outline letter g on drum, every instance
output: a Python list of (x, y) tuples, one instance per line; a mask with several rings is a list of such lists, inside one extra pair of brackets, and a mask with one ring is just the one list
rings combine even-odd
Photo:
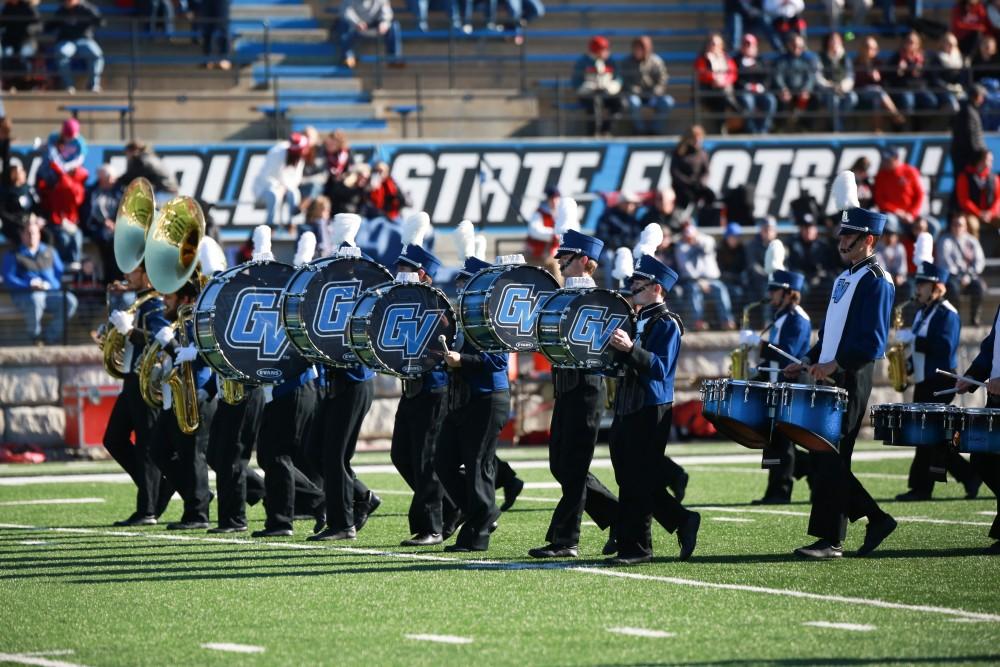
[(626, 319), (623, 315), (609, 315), (607, 307), (585, 306), (578, 309), (568, 336), (568, 342), (574, 345), (586, 346), (592, 354), (601, 354), (609, 344), (612, 333), (623, 325)]
[(387, 308), (383, 316), (382, 326), (378, 339), (378, 346), (386, 351), (401, 351), (404, 358), (413, 359), (421, 357), (431, 340), (443, 310), (429, 310), (421, 312), (421, 307), (414, 304), (394, 304)]
[(234, 348), (249, 349), (257, 351), (257, 359), (262, 361), (281, 359), (289, 344), (280, 320), (280, 300), (282, 289), (246, 288), (237, 295), (225, 331), (226, 342)]
[(313, 324), (313, 332), (316, 336), (324, 338), (331, 337), (339, 337), (346, 341), (349, 320), (361, 286), (361, 281), (351, 280), (352, 281), (332, 282), (324, 286), (320, 295), (320, 304), (316, 311)]
[(534, 286), (512, 284), (504, 287), (500, 297), (494, 321), (495, 325), (506, 328), (515, 328), (519, 335), (530, 335), (533, 331), (535, 321), (542, 302), (550, 293), (535, 294)]

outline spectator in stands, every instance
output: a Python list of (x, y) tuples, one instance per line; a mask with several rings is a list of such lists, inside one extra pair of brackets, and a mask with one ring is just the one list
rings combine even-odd
[(721, 274), (721, 279), (728, 287), (732, 301), (742, 306), (745, 294), (743, 283), (747, 267), (746, 254), (742, 237), (742, 229), (739, 223), (729, 222), (726, 227), (722, 244), (717, 249), (717, 260)]
[(745, 284), (748, 294), (763, 294), (770, 276), (765, 268), (765, 259), (768, 246), (777, 239), (777, 223), (773, 216), (760, 220), (758, 235), (744, 244), (747, 268)]
[(772, 24), (766, 20), (762, 5), (762, 0), (724, 0), (725, 28), (725, 42), (731, 45), (735, 45), (741, 43), (744, 34), (764, 34), (775, 51), (781, 51), (782, 44)]
[(987, 91), (982, 85), (976, 84), (969, 88), (969, 97), (960, 104), (959, 112), (951, 120), (951, 138), (950, 155), (952, 162), (952, 170), (955, 175), (961, 173), (967, 165), (974, 162), (977, 151), (986, 149), (983, 126), (980, 114), (980, 109), (983, 105), (987, 96)]
[(322, 194), (311, 200), (306, 210), (305, 217), (305, 223), (297, 230), (295, 235), (299, 237), (306, 232), (311, 232), (315, 235), (320, 253), (318, 256), (330, 256), (338, 249), (332, 247), (331, 231), (332, 208), (330, 200)]
[(950, 273), (948, 297), (954, 304), (959, 304), (959, 295), (968, 295), (970, 299), (969, 309), (971, 322), (975, 326), (980, 325), (980, 310), (983, 297), (987, 287), (981, 276), (985, 268), (985, 255), (979, 240), (968, 231), (966, 216), (959, 213), (952, 216), (948, 232), (942, 234), (938, 240), (935, 252), (935, 260), (938, 266), (945, 268)]
[[(880, 149), (881, 159), (880, 167), (874, 181), (873, 194), (876, 207), (891, 220), (896, 219), (904, 229), (908, 229), (916, 219), (920, 218), (925, 202), (925, 191), (919, 171), (914, 167), (900, 158), (896, 148), (884, 146)], [(928, 218), (932, 233), (936, 233), (937, 222)]]
[(673, 189), (669, 186), (653, 194), (652, 201), (641, 219), (641, 228), (651, 223), (659, 224), (670, 232), (675, 232), (680, 230), (682, 218), (676, 207), (676, 195)]
[(86, 143), (79, 132), (80, 124), (75, 118), (65, 120), (60, 131), (54, 132), (50, 135), (47, 143), (46, 160), (40, 168), (37, 184), (42, 209), (49, 223), (48, 229), (58, 252), (70, 271), (77, 271), (82, 257), (83, 235), (78, 226), (79, 210), (85, 198), (85, 184), (89, 175), (83, 164), (87, 152)]
[(882, 74), (884, 67), (879, 57), (879, 46), (877, 40), (870, 36), (862, 40), (855, 63), (855, 86), (858, 96), (858, 109), (877, 112), (873, 118), (875, 131), (881, 131), (881, 111), (888, 113), (894, 124), (899, 127), (905, 124), (905, 117), (901, 114), (884, 86)]
[(299, 188), (302, 180), (304, 165), (303, 154), (308, 140), (303, 134), (296, 132), (290, 135), (289, 140), (280, 142), (268, 150), (264, 163), (253, 184), (254, 197), (259, 206), (264, 206), (267, 210), (266, 224), (273, 227), (277, 224), (291, 225), (300, 208), (301, 196)]
[(101, 77), (104, 67), (103, 51), (94, 38), (94, 30), (104, 23), (100, 11), (86, 0), (64, 0), (62, 4), (46, 27), (46, 31), (55, 33), (55, 52), (62, 84), (65, 90), (70, 93), (76, 93), (71, 66), (74, 58), (83, 58), (87, 63), (89, 74), (89, 89), (98, 93), (101, 89)]
[(960, 100), (964, 99), (966, 95), (964, 87), (966, 76), (964, 58), (958, 46), (957, 38), (951, 33), (947, 33), (940, 39), (940, 48), (932, 53), (928, 70), (928, 77), (932, 92), (937, 96), (937, 106), (953, 114), (958, 113)]
[(616, 249), (622, 247), (633, 248), (637, 242), (642, 228), (635, 216), (638, 207), (639, 199), (632, 193), (621, 193), (616, 203), (612, 206), (607, 207), (598, 220), (596, 237), (604, 240), (606, 250), (611, 254)]
[(737, 80), (738, 72), (735, 61), (727, 55), (722, 37), (717, 33), (713, 33), (707, 40), (703, 51), (695, 61), (695, 69), (701, 105), (714, 116), (711, 119), (714, 125), (722, 126), (726, 112), (740, 109), (736, 100), (734, 87)]
[(175, 177), (149, 145), (137, 140), (133, 140), (125, 146), (126, 170), (120, 179), (126, 187), (134, 178), (143, 177), (150, 181), (159, 205), (178, 195), (178, 184)]
[(976, 162), (967, 166), (956, 178), (955, 189), (955, 197), (960, 211), (965, 214), (968, 227), (971, 234), (976, 237), (980, 237), (980, 229), (983, 224), (996, 228), (1000, 223), (1000, 177), (993, 172), (993, 153), (986, 149), (982, 149), (976, 152)]
[(802, 273), (806, 280), (804, 292), (812, 292), (822, 295), (828, 294), (834, 278), (842, 271), (838, 253), (828, 240), (820, 236), (820, 228), (816, 220), (802, 219), (798, 224), (799, 235), (790, 241), (786, 261), (788, 270)]
[(968, 70), (970, 78), (973, 83), (982, 83), (991, 89), (995, 89), (1000, 81), (1000, 56), (998, 56), (997, 39), (992, 35), (983, 35), (980, 40), (977, 47), (970, 59), (970, 64)]
[[(418, 30), (426, 33), (429, 29), (429, 25), (428, 21), (430, 5), (430, 0), (409, 0), (407, 3), (409, 10), (416, 16)], [(452, 28), (457, 31), (462, 30), (463, 27), (459, 0), (448, 0), (446, 6), (448, 10)]]
[(865, 155), (857, 158), (852, 165), (850, 170), (854, 173), (858, 189), (859, 202), (862, 208), (870, 208), (874, 205), (873, 182), (870, 173), (872, 165), (870, 160)]
[(324, 194), (330, 199), (333, 216), (339, 213), (352, 213), (363, 215), (367, 214), (368, 204), (368, 186), (371, 174), (371, 169), (367, 163), (356, 163), (351, 165), (342, 178), (328, 182)]
[(916, 121), (914, 113), (933, 111), (937, 108), (937, 98), (929, 88), (929, 80), (925, 70), (925, 57), (920, 36), (915, 32), (910, 32), (902, 38), (901, 47), (890, 59), (887, 80), (891, 97), (899, 111), (912, 121)]
[[(58, 253), (51, 247), (41, 242), (41, 228), (44, 222), (36, 216), (32, 216), (22, 230), (18, 247), (9, 251), (4, 255), (1, 273), (15, 305), (24, 315), (30, 340), (36, 344), (46, 343), (53, 344), (62, 341), (65, 328), (65, 321), (74, 316), (78, 303), (74, 294), (61, 288), (63, 265)], [(42, 321), (46, 311), (50, 314), (49, 324), (42, 330)]]
[(108, 164), (103, 164), (98, 170), (97, 182), (88, 190), (85, 202), (81, 212), (81, 226), (84, 233), (97, 246), (101, 261), (105, 282), (111, 282), (122, 277), (115, 258), (113, 242), (117, 211), (122, 191), (112, 167)]
[(528, 222), (528, 232), (525, 245), (525, 257), (529, 264), (549, 268), (558, 268), (558, 264), (555, 260), (555, 254), (559, 244), (559, 240), (555, 232), (556, 220), (561, 196), (557, 187), (550, 185), (545, 188), (544, 197), (539, 206)]
[[(163, 34), (169, 39), (173, 35), (175, 27), (175, 10), (173, 0), (142, 0), (134, 4), (140, 16), (146, 16), (148, 20), (148, 31), (151, 35), (160, 32), (161, 25)], [(182, 13), (187, 13), (187, 5), (186, 0), (181, 0), (178, 4)]]
[(769, 21), (781, 44), (787, 44), (792, 35), (806, 36), (807, 25), (803, 15), (805, 8), (805, 0), (764, 0), (763, 5), (766, 20)]
[(832, 130), (837, 133), (843, 131), (843, 119), (849, 116), (857, 105), (858, 97), (854, 90), (854, 76), (853, 61), (845, 49), (842, 36), (837, 32), (831, 32), (823, 39), (823, 49), (819, 55), (820, 67), (817, 73), (817, 92), (823, 105), (830, 114)]
[(328, 179), (339, 179), (346, 175), (347, 171), (353, 162), (351, 149), (347, 135), (341, 130), (333, 130), (323, 139), (323, 149)]
[(396, 182), (391, 176), (388, 164), (382, 160), (375, 163), (369, 185), (369, 195), (370, 203), (374, 213), (394, 221), (398, 220), (402, 209), (406, 202)]
[(745, 114), (744, 128), (754, 134), (764, 134), (769, 132), (777, 107), (777, 99), (769, 90), (771, 77), (769, 67), (760, 59), (757, 38), (748, 32), (742, 39), (740, 50), (735, 59), (737, 67), (736, 98)]
[(671, 157), (670, 173), (676, 197), (676, 206), (683, 209), (693, 206), (696, 210), (712, 204), (717, 197), (708, 185), (709, 169), (709, 157), (703, 146), (705, 135), (704, 129), (699, 125), (693, 125), (682, 136)]
[(878, 243), (876, 253), (878, 263), (884, 268), (895, 285), (896, 303), (900, 303), (909, 299), (911, 291), (908, 282), (908, 255), (905, 247), (900, 241), (900, 226), (898, 220), (890, 218), (887, 222)]
[[(231, 0), (198, 0), (199, 6), (199, 19), (201, 30), (201, 44), (205, 60), (203, 67), (210, 69), (218, 68), (225, 71), (231, 70), (232, 64), (229, 57), (230, 50), (229, 25)], [(213, 51), (217, 53), (213, 59)]]
[(958, 0), (951, 11), (951, 32), (957, 37), (962, 53), (969, 56), (978, 49), (980, 38), (989, 33), (990, 27), (986, 9), (981, 0)]
[(815, 58), (806, 52), (805, 40), (800, 34), (791, 33), (788, 38), (786, 53), (779, 57), (774, 65), (773, 87), (778, 99), (781, 111), (786, 114), (786, 122), (790, 128), (798, 126), (800, 117), (813, 107), (813, 94), (817, 81), (817, 70)]
[[(675, 105), (674, 98), (667, 93), (668, 71), (662, 59), (654, 52), (651, 37), (641, 36), (632, 41), (630, 56), (622, 60), (619, 68), (623, 83), (623, 93), (628, 105), (634, 134), (666, 134), (668, 115)], [(649, 107), (653, 114), (653, 122), (647, 123), (643, 120), (642, 111), (644, 107)]]
[(679, 276), (693, 316), (695, 330), (706, 330), (708, 326), (705, 315), (705, 299), (707, 295), (715, 309), (716, 317), (720, 327), (729, 330), (735, 329), (729, 292), (725, 284), (720, 280), (721, 274), (716, 255), (714, 237), (701, 233), (693, 223), (687, 222), (683, 225), (680, 238), (674, 247), (674, 252)]
[(8, 118), (0, 118), (0, 230), (7, 239), (18, 239), (22, 229), (27, 222), (30, 214), (40, 211), (38, 197), (34, 188), (28, 183), (27, 174), (21, 163), (12, 163), (10, 159), (10, 151), (12, 126)]
[(28, 0), (5, 0), (0, 13), (0, 44), (2, 44), (3, 66), (4, 71), (30, 71), (31, 63), (37, 51), (37, 42), (36, 37), (41, 27), (41, 19), (37, 7)]
[(613, 117), (622, 112), (622, 101), (619, 96), (622, 91), (622, 81), (616, 70), (610, 56), (610, 43), (604, 36), (595, 36), (589, 42), (587, 52), (581, 55), (575, 63), (572, 75), (572, 85), (576, 92), (580, 105), (586, 110), (588, 117), (588, 135), (608, 135)]
[(358, 63), (352, 46), (359, 35), (381, 37), (384, 41), (386, 54), (391, 62), (396, 62), (402, 55), (401, 29), (398, 21), (394, 19), (393, 11), (390, 0), (343, 0), (339, 16), (334, 25), (334, 33), (339, 44), (339, 51), (342, 64), (351, 69)]

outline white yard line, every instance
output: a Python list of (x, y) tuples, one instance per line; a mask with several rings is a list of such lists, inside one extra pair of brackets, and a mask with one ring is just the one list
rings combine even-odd
[[(764, 475), (768, 473), (767, 469), (760, 468), (734, 467), (701, 465), (699, 466), (690, 466), (685, 469), (689, 472), (695, 472), (730, 473), (757, 474)], [(908, 480), (908, 475), (902, 474), (855, 472), (855, 477), (860, 477), (873, 479)]]
[(713, 521), (719, 522), (740, 523), (751, 523), (755, 520), (750, 519), (735, 517), (709, 517)]
[(833, 629), (860, 632), (870, 632), (877, 629), (875, 626), (864, 624), (843, 623), (822, 621), (810, 621), (802, 623), (802, 625), (827, 629)]
[(450, 644), (468, 644), (473, 643), (473, 639), (469, 637), (465, 637), (448, 635), (426, 634), (408, 634), (404, 635), (407, 639), (419, 641), (425, 641)]
[(79, 504), (96, 504), (105, 502), (105, 498), (49, 498), (47, 499), (36, 499), (16, 501), (4, 501), (0, 502), (0, 506), (46, 505)]
[(976, 513), (983, 516), (993, 517), (997, 516), (996, 515), (996, 512), (990, 511), (981, 511)]
[[(663, 582), (676, 585), (711, 589), (736, 591), (840, 603), (959, 617), (1000, 623), (1000, 615), (938, 606), (905, 604), (874, 599), (821, 594), (795, 590), (733, 584), (643, 574), (607, 568), (575, 566), (570, 563), (564, 566), (548, 564), (542, 567), (532, 567), (529, 562), (516, 569), (557, 569), (621, 578)], [(0, 528), (66, 533), (91, 534), (112, 537), (136, 537), (153, 540), (162, 539), (167, 540), (233, 544), (262, 548), (280, 548), (325, 550), (419, 561), (441, 562), (464, 566), (484, 566), (489, 570), (498, 565), (515, 565), (510, 563), (499, 563), (495, 561), (454, 558), (427, 554), (399, 552), (351, 547), (339, 547), (301, 543), (253, 541), (247, 539), (186, 536), (176, 536), (163, 533), (117, 531), (79, 528), (64, 528), (0, 523)]]
[(20, 654), (0, 653), (0, 663), (11, 663), (41, 667), (84, 667), (83, 665), (57, 660), (52, 660), (37, 654), (26, 653)]
[(676, 634), (659, 630), (653, 630), (641, 628), (627, 627), (612, 627), (607, 628), (608, 632), (628, 636), (648, 638), (668, 638), (676, 636)]
[(257, 654), (266, 652), (265, 647), (260, 646), (221, 642), (201, 643), (201, 648), (212, 650), (248, 654)]
[[(691, 506), (699, 511), (738, 513), (747, 513), (802, 517), (808, 517), (811, 513), (803, 511), (752, 508), (705, 506)], [(900, 522), (945, 525), (984, 526), (992, 526), (990, 522), (935, 519), (926, 517), (918, 517), (896, 516), (895, 519)]]

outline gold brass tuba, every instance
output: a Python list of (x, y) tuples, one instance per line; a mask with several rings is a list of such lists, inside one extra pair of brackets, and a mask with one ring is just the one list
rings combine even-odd
[[(749, 357), (751, 346), (743, 344), (739, 346), (731, 351), (730, 355), (731, 365), (731, 375), (733, 380), (747, 380), (749, 376)], [(750, 326), (750, 312), (754, 309), (768, 303), (769, 299), (764, 299), (748, 304), (742, 309), (741, 330), (747, 330)]]
[[(183, 363), (173, 368), (167, 380), (171, 390), (174, 414), (181, 432), (188, 435), (193, 434), (198, 428), (200, 421), (197, 392), (192, 363)], [(184, 348), (189, 342), (186, 329), (186, 324), (193, 316), (193, 305), (185, 304), (178, 309), (177, 318), (176, 339), (179, 346)]]
[[(890, 380), (894, 389), (899, 392), (903, 392), (909, 387), (908, 368), (908, 347), (899, 341), (890, 345), (886, 355), (889, 366), (888, 371)], [(895, 307), (893, 311), (892, 328), (897, 331), (904, 327), (903, 314), (904, 308), (914, 300), (910, 299)]]
[[(122, 335), (113, 325), (107, 324), (99, 341), (99, 345), (103, 354), (103, 364), (107, 373), (117, 379), (124, 379), (127, 370), (124, 366), (124, 349), (126, 341), (126, 336)], [(154, 290), (137, 299), (125, 312), (130, 315), (134, 316), (142, 304), (149, 300), (160, 296)]]

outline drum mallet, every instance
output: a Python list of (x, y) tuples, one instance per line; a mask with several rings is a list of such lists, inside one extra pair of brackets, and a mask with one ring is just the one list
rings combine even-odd
[(961, 380), (980, 387), (986, 387), (987, 383), (976, 380), (969, 377), (955, 374), (939, 368), (935, 372), (950, 377), (957, 380)]
[(446, 355), (450, 353), (450, 351), (447, 342), (447, 337), (442, 334), (438, 336), (438, 341), (443, 348)]
[(933, 394), (934, 397), (958, 393), (958, 391), (955, 387), (950, 389), (947, 389), (935, 392)]
[[(797, 359), (792, 355), (779, 348), (771, 343), (767, 343), (767, 347), (790, 361), (795, 364), (803, 364), (802, 360)], [(834, 384), (832, 380), (828, 378), (825, 378), (821, 381), (829, 382), (830, 384)]]

